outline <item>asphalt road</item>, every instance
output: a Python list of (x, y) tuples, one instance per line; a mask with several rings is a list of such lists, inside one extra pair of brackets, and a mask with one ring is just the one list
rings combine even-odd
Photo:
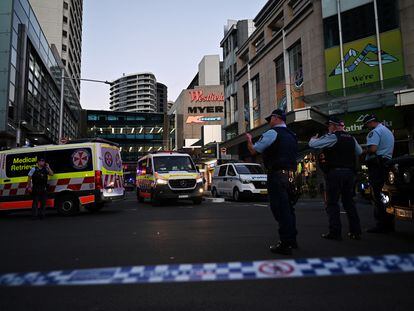
[[(268, 245), (277, 240), (277, 227), (265, 202), (221, 203), (204, 203), (197, 207), (185, 202), (171, 206), (153, 207), (147, 204), (139, 206), (132, 194), (127, 200), (109, 205), (98, 214), (83, 213), (79, 216), (63, 218), (50, 211), (44, 221), (32, 221), (28, 212), (18, 213), (0, 218), (0, 273), (138, 265), (243, 261), (290, 257), (272, 255), (268, 250)], [(414, 273), (400, 274), (371, 275), (247, 281), (93, 286), (30, 287), (0, 288), (0, 311), (19, 310), (89, 310), (93, 311), (114, 310), (348, 310), (413, 310)], [(414, 223), (398, 222), (397, 232), (389, 235), (364, 235), (361, 241), (345, 240), (341, 242), (322, 240), (319, 235), (327, 230), (327, 217), (320, 201), (300, 201), (297, 206), (297, 213), (300, 247), (291, 257), (298, 258), (386, 254), (393, 253), (414, 253)], [(360, 203), (358, 206), (363, 226), (367, 227), (372, 224), (370, 205)], [(347, 225), (343, 214), (344, 232)]]

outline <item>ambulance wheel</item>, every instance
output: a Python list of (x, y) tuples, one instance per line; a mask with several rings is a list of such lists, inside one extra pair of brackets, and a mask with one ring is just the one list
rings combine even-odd
[(144, 203), (145, 199), (141, 196), (140, 197), (140, 193), (139, 189), (136, 190), (137, 198), (138, 202), (140, 203)]
[(156, 196), (152, 193), (151, 196), (151, 200), (152, 206), (161, 206), (162, 204), (162, 203), (161, 199)]
[(87, 205), (86, 204), (85, 209), (92, 213), (100, 211), (103, 208), (104, 204), (105, 203), (100, 202), (102, 203), (98, 203)]
[(70, 216), (75, 214), (79, 212), (79, 200), (74, 196), (70, 194), (64, 194), (57, 199), (57, 205), (56, 207), (59, 214), (63, 216)]

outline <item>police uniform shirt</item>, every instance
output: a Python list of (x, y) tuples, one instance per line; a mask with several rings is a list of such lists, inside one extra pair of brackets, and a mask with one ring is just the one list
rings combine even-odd
[(370, 146), (374, 145), (377, 146), (377, 151), (375, 155), (385, 157), (391, 159), (393, 154), (394, 144), (394, 137), (391, 131), (387, 127), (380, 123), (372, 130), (371, 130), (367, 136), (367, 145)]
[[(277, 135), (278, 135), (276, 131), (272, 129), (269, 130), (262, 134), (261, 138), (254, 144), (254, 148), (258, 153), (262, 153), (276, 141)], [(286, 125), (284, 124), (279, 124), (281, 125), (277, 125), (274, 127), (286, 127)]]
[[(329, 133), (319, 138), (312, 138), (309, 142), (309, 146), (312, 148), (319, 149), (328, 148), (334, 146), (337, 142), (338, 141), (337, 136), (333, 133)], [(358, 143), (355, 138), (353, 138), (355, 142), (355, 154), (358, 156), (362, 154), (362, 149), (360, 145)]]

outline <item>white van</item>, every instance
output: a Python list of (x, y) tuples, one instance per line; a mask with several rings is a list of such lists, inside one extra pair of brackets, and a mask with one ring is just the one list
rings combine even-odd
[(44, 145), (33, 147), (11, 149), (0, 152), (0, 211), (23, 209), (31, 209), (32, 201), (30, 194), (26, 190), (29, 170), (37, 164), (38, 158), (44, 158), (55, 174), (48, 177), (48, 199), (45, 206), (54, 208), (62, 215), (72, 215), (78, 212), (81, 206), (91, 211), (100, 210), (105, 202), (124, 198), (124, 192), (122, 162), (118, 146), (111, 142), (99, 139), (72, 141), (62, 145)]
[(194, 204), (201, 204), (203, 193), (203, 179), (189, 154), (175, 152), (163, 151), (146, 155), (138, 160), (136, 181), (137, 191), (137, 198), (139, 202), (143, 202), (147, 197), (155, 206), (164, 200), (174, 200), (183, 199), (192, 200)]
[(267, 176), (262, 168), (259, 164), (251, 163), (230, 163), (217, 166), (215, 169), (211, 188), (213, 197), (219, 197), (219, 196), (231, 198), (239, 202), (242, 198), (266, 196), (267, 194)]

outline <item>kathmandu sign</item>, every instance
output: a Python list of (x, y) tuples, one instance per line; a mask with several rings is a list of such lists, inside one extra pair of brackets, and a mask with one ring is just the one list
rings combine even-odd
[(354, 133), (360, 133), (368, 130), (364, 128), (363, 119), (367, 116), (375, 113), (378, 118), (383, 124), (391, 129), (395, 129), (404, 128), (404, 115), (393, 107), (388, 107), (386, 108), (379, 109), (357, 112), (350, 113), (340, 116), (343, 120), (345, 124), (347, 131)]
[(191, 102), (217, 102), (224, 101), (224, 94), (211, 93), (205, 96), (202, 90), (195, 90), (189, 92), (191, 98)]

